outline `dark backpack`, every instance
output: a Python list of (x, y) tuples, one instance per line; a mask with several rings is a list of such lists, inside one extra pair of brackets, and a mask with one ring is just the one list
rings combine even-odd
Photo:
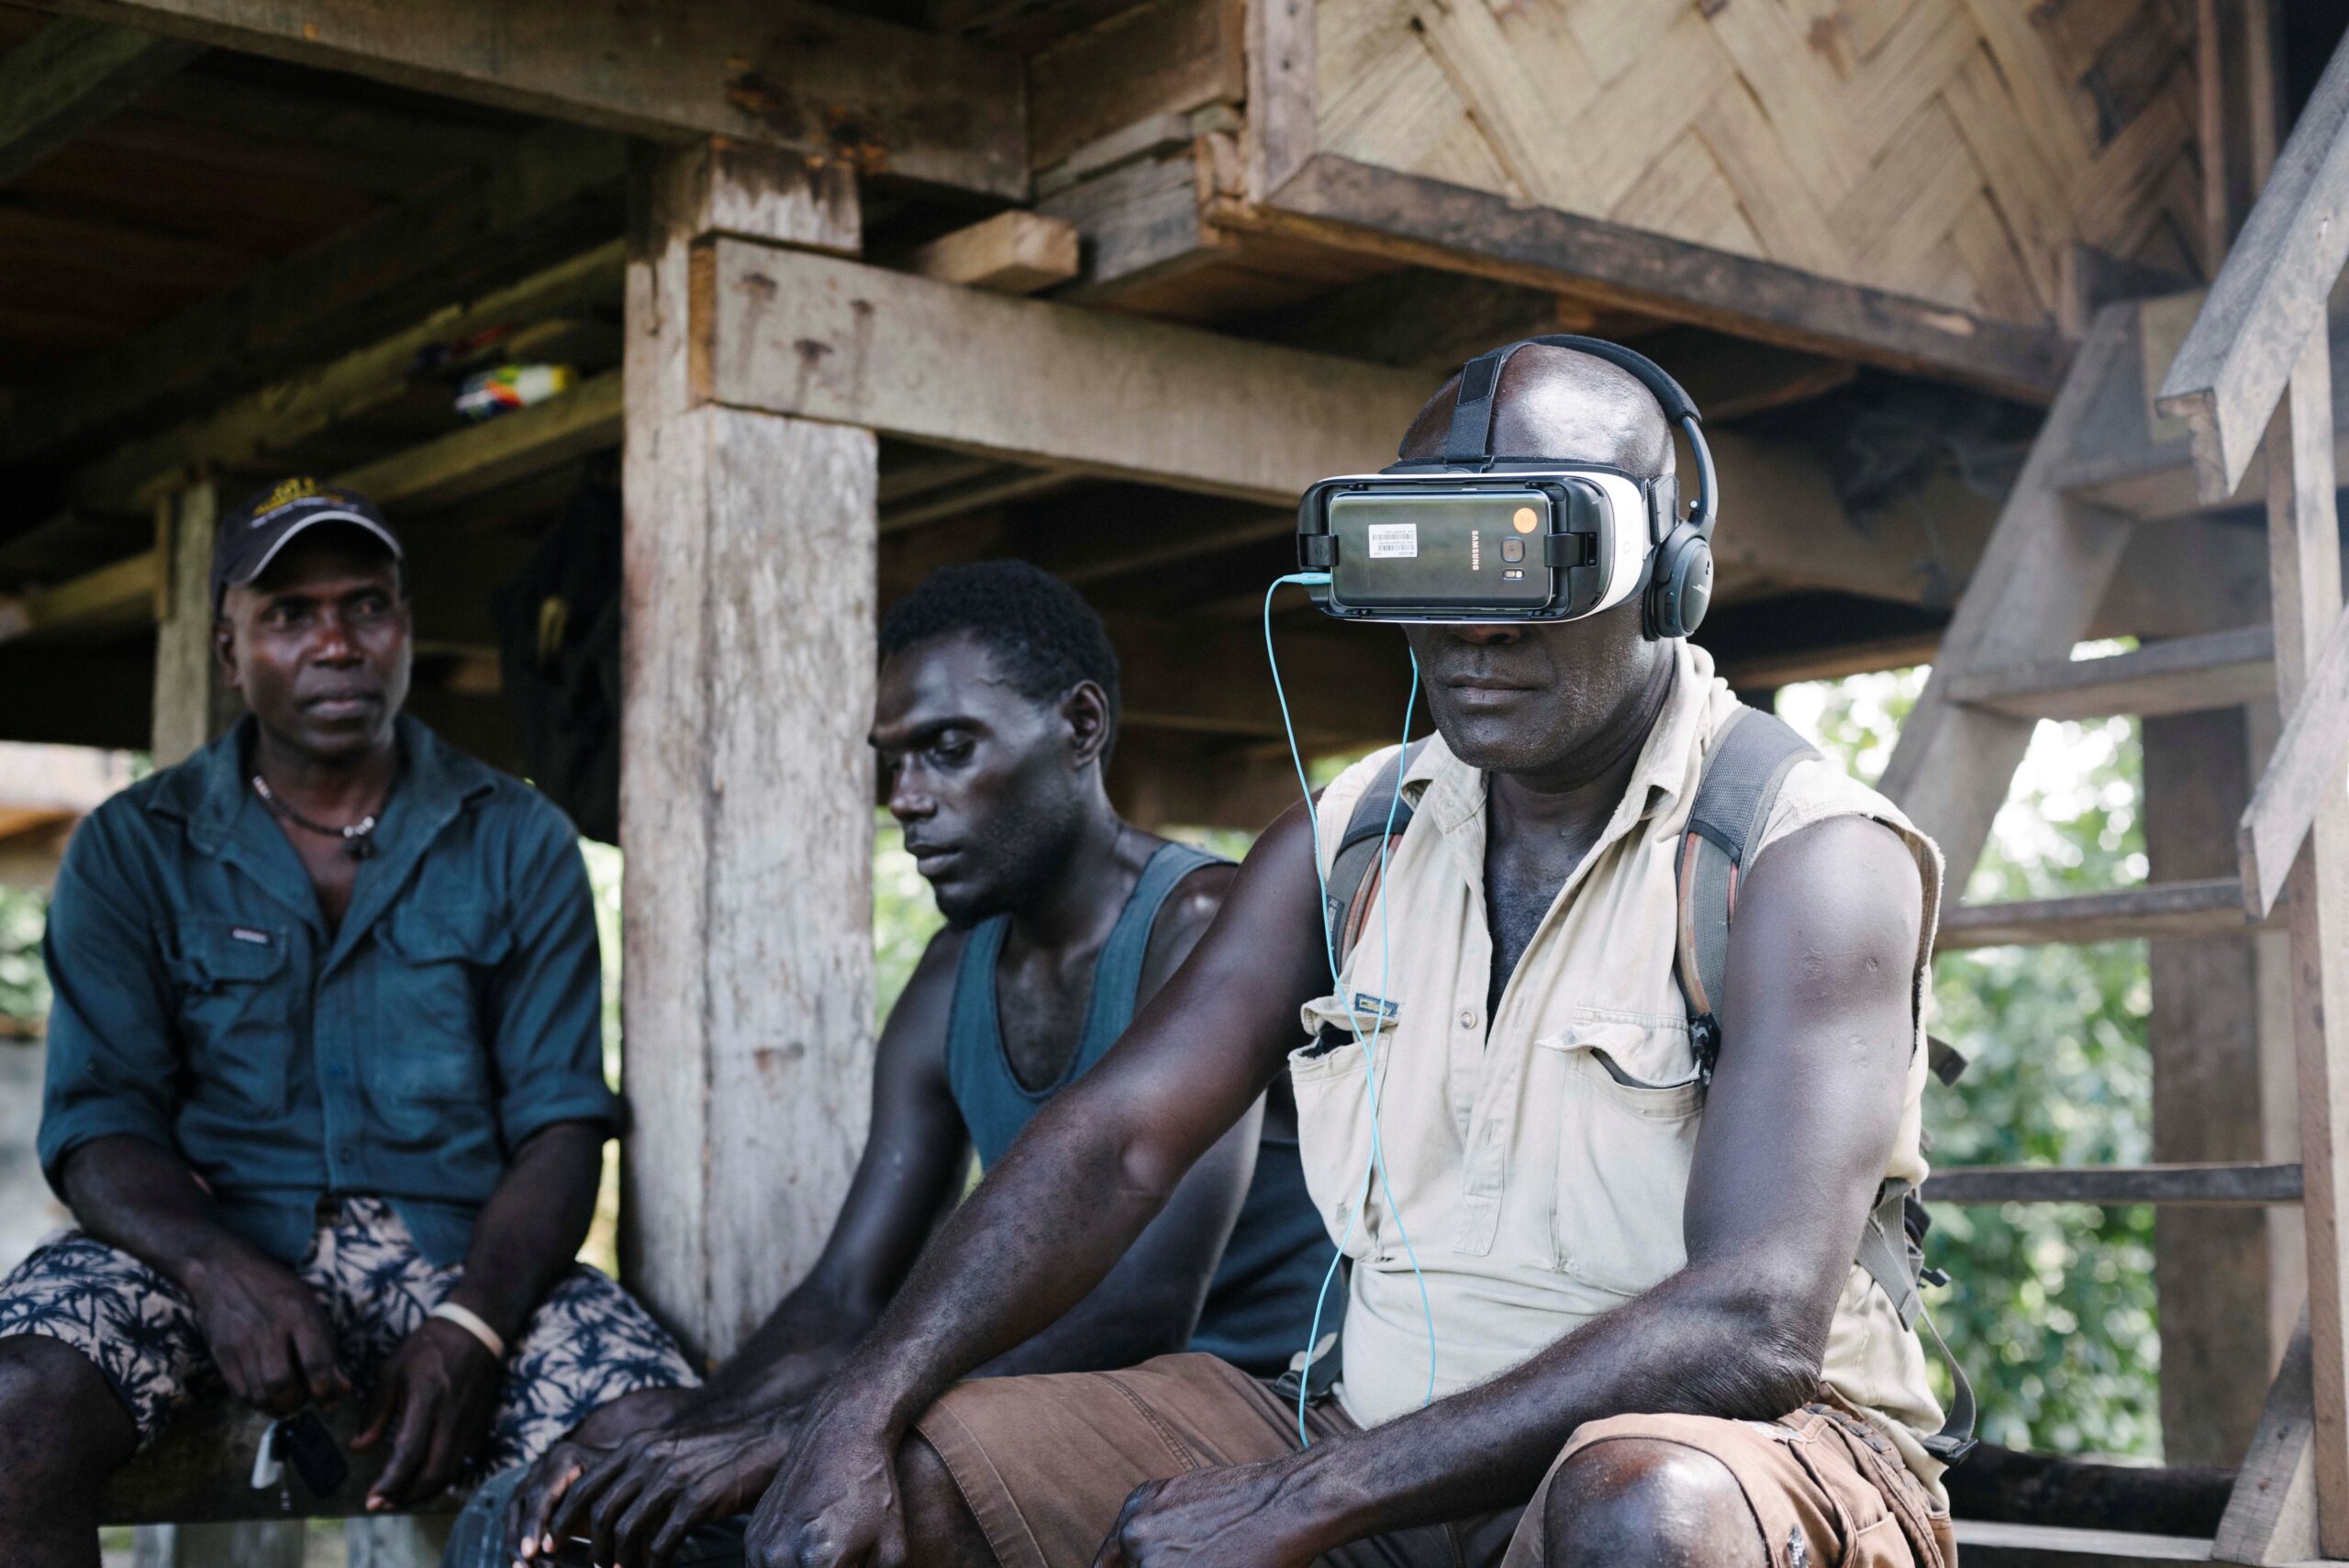
[[(1797, 763), (1820, 754), (1775, 715), (1742, 706), (1712, 740), (1677, 858), (1676, 972), (1698, 1057), (1699, 1082), (1709, 1084), (1720, 1046), (1718, 1002), (1723, 992), (1729, 934), (1742, 867), (1758, 842), (1786, 775)], [(1854, 1260), (1895, 1304), (1905, 1328), (1922, 1324), (1951, 1372), (1954, 1396), (1942, 1430), (1920, 1440), (1927, 1451), (1948, 1464), (1959, 1462), (1975, 1445), (1976, 1406), (1968, 1382), (1922, 1308), (1920, 1285), (1946, 1284), (1946, 1275), (1923, 1266), (1923, 1243), (1931, 1218), (1910, 1183), (1886, 1180), (1866, 1222)], [(1398, 845), (1413, 817), (1413, 806), (1399, 798), (1402, 777), (1428, 742), (1422, 738), (1392, 756), (1356, 803), (1341, 838), (1327, 882), (1328, 915), (1341, 968), (1355, 948), (1377, 893), (1385, 852)], [(1964, 1056), (1942, 1040), (1928, 1038), (1931, 1071), (1946, 1084), (1954, 1083), (1965, 1066)]]

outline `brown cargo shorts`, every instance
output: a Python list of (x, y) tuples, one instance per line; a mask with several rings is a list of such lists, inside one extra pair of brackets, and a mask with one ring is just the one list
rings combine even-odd
[[(1168, 1355), (1121, 1372), (983, 1379), (958, 1385), (923, 1415), (918, 1428), (942, 1459), (1003, 1568), (1088, 1568), (1134, 1487), (1190, 1470), (1271, 1460), (1300, 1448), (1295, 1400), (1211, 1355)], [(1677, 1416), (1628, 1417), (1590, 1423), (1575, 1433), (1552, 1471), (1594, 1442), (1642, 1438), (1695, 1448), (1721, 1461), (1743, 1489), (1774, 1568), (1954, 1568), (1947, 1518), (1883, 1439), (1856, 1417), (1832, 1406), (1814, 1405), (1773, 1423)], [(1342, 1546), (1317, 1561), (1327, 1568), (1527, 1568), (1542, 1562), (1542, 1500), (1551, 1481), (1545, 1477), (1533, 1507), (1402, 1531)], [(1358, 1429), (1332, 1401), (1308, 1407), (1306, 1428), (1316, 1440)]]

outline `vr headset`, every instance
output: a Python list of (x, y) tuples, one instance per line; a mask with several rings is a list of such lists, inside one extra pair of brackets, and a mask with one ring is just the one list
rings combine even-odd
[[(1652, 639), (1686, 637), (1698, 626), (1710, 601), (1717, 479), (1695, 406), (1673, 378), (1642, 354), (1602, 339), (1560, 335), (1528, 339), (1483, 354), (1464, 365), (1442, 457), (1398, 462), (1378, 473), (1325, 478), (1305, 491), (1298, 513), (1298, 560), (1306, 572), (1329, 575), (1308, 590), (1327, 613), (1342, 618), (1411, 623), (1572, 620), (1600, 613), (1640, 595), (1643, 635)], [(1575, 350), (1612, 362), (1638, 378), (1687, 438), (1697, 468), (1697, 493), (1687, 516), (1679, 516), (1675, 478), (1642, 479), (1609, 466), (1496, 455), (1491, 450), (1495, 399), (1503, 367), (1528, 343)]]

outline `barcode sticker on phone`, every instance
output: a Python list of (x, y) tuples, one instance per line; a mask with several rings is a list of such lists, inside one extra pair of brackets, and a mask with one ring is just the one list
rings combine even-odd
[(1369, 556), (1373, 559), (1415, 559), (1418, 554), (1418, 529), (1416, 524), (1371, 524), (1367, 529)]

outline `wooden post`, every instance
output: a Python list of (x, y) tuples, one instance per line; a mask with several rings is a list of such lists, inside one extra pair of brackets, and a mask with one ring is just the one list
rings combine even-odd
[[(2283, 900), (2288, 917), (2307, 1235), (2319, 1541), (2326, 1557), (2349, 1556), (2349, 1354), (2343, 1340), (2343, 1307), (2349, 1307), (2349, 1263), (2340, 1228), (2349, 1214), (2349, 1169), (2341, 1142), (2349, 1133), (2349, 797), (2339, 768), (2331, 772), (2311, 832), (2290, 873)], [(2297, 707), (2320, 650), (2343, 610), (2327, 339), (2322, 320), (2305, 341), (2266, 435), (2271, 584), (2279, 704), (2287, 715)]]
[[(2289, 931), (2280, 928), (2260, 930), (2252, 937), (2255, 966), (2263, 1162), (2277, 1163), (2299, 1162), (2299, 1132)], [(2308, 1292), (2305, 1223), (2298, 1206), (2267, 1209), (2266, 1218), (2268, 1278), (2267, 1301), (2272, 1373), (2302, 1320)], [(2263, 775), (2282, 726), (2272, 690), (2244, 706), (2250, 778)]]
[[(2279, 1344), (2270, 1348), (2268, 1229), (2221, 1211), (2165, 1207), (2156, 1210), (2155, 1274), (2160, 1303), (2162, 1447), (2167, 1464), (2235, 1465), (2251, 1441)], [(2258, 1162), (2264, 1157), (2254, 934), (2153, 940), (2149, 1037), (2154, 1064), (2154, 1158), (2156, 1162)], [(2152, 884), (2228, 877), (2234, 868), (2231, 831), (2251, 793), (2242, 709), (2215, 708), (2143, 720), (2144, 824)]]
[(812, 1262), (841, 1201), (865, 1132), (873, 1035), (871, 874), (874, 787), (867, 745), (875, 666), (876, 439), (870, 430), (725, 406), (706, 398), (707, 245), (721, 234), (852, 252), (861, 240), (856, 189), (845, 168), (716, 141), (648, 155), (633, 176), (627, 287), (622, 828), (625, 860), (624, 1084), (635, 1123), (623, 1167), (622, 1259), (630, 1283), (700, 1356), (725, 1356)]
[(217, 504), (216, 485), (208, 480), (195, 484), (158, 502), (158, 553), (161, 563), (151, 745), (154, 763), (160, 768), (181, 761), (227, 728), (238, 710), (235, 698), (222, 684), (213, 642), (214, 617), (209, 585)]

